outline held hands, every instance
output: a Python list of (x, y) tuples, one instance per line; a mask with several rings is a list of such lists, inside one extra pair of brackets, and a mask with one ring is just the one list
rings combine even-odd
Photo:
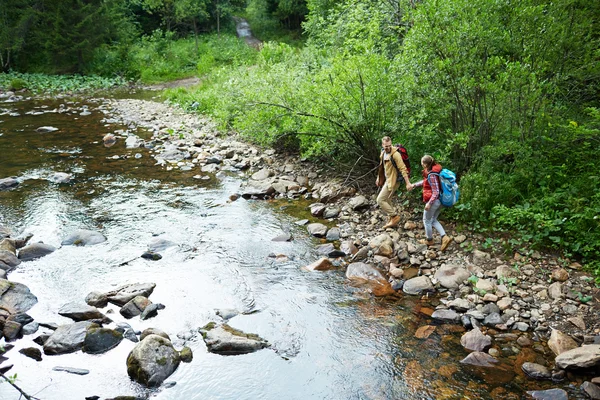
[(431, 207), (430, 203), (428, 202), (425, 206), (425, 210), (428, 211)]
[(406, 188), (409, 192), (410, 191), (414, 189), (414, 185), (409, 182), (407, 182), (406, 184)]

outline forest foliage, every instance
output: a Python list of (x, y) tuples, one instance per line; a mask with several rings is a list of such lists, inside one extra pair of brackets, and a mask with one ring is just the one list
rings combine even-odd
[[(168, 97), (188, 109), (213, 116), (224, 129), (234, 130), (255, 143), (298, 152), (335, 170), (359, 176), (369, 171), (377, 160), (380, 138), (387, 134), (406, 145), (417, 166), (420, 155), (430, 153), (460, 176), (462, 199), (450, 215), (466, 226), (519, 233), (507, 243), (514, 249), (551, 248), (582, 259), (600, 275), (600, 175), (596, 166), (600, 139), (600, 3), (596, 0), (359, 0), (134, 0), (81, 1), (1, 0), (12, 7), (1, 7), (0, 47), (2, 68), (33, 72), (80, 72), (153, 81), (201, 74), (204, 83), (198, 88), (172, 90)], [(258, 53), (233, 37), (233, 14), (247, 18), (258, 37), (266, 41)]]

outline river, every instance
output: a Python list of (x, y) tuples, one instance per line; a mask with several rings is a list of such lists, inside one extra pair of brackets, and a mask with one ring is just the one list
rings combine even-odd
[[(293, 223), (300, 218), (288, 209), (289, 202), (229, 201), (229, 195), (238, 191), (243, 178), (235, 174), (203, 181), (192, 178), (198, 171), (167, 170), (156, 164), (146, 148), (126, 149), (122, 139), (110, 148), (103, 147), (102, 136), (123, 127), (110, 123), (102, 111), (102, 99), (61, 99), (0, 103), (0, 177), (16, 176), (23, 182), (14, 190), (0, 193), (0, 223), (20, 233), (32, 233), (32, 242), (41, 241), (61, 248), (46, 257), (21, 264), (8, 278), (27, 285), (40, 301), (28, 312), (37, 322), (71, 323), (56, 313), (65, 302), (82, 301), (90, 291), (107, 291), (125, 283), (154, 282), (157, 286), (150, 299), (166, 306), (156, 317), (142, 322), (137, 318), (126, 321), (139, 331), (152, 326), (167, 332), (178, 349), (187, 344), (195, 354), (191, 364), (182, 364), (168, 380), (176, 385), (149, 390), (129, 380), (125, 360), (135, 344), (127, 340), (103, 355), (79, 353), (46, 357), (39, 363), (17, 352), (22, 347), (38, 347), (31, 340), (44, 330), (15, 342), (16, 348), (7, 353), (17, 375), (16, 383), (28, 393), (47, 400), (79, 399), (96, 395), (104, 399), (125, 394), (160, 399), (403, 399), (520, 398), (526, 389), (546, 387), (511, 371), (514, 357), (503, 360), (504, 367), (483, 373), (466, 368), (458, 362), (468, 354), (458, 343), (460, 326), (440, 325), (428, 339), (415, 339), (415, 329), (432, 322), (420, 309), (431, 306), (414, 299), (376, 298), (347, 284), (343, 271), (308, 273), (299, 268), (318, 258), (306, 229)], [(209, 353), (196, 329), (219, 319), (218, 309), (235, 309), (241, 313), (228, 322), (235, 328), (267, 338), (272, 348), (241, 356), (223, 356)], [(109, 240), (92, 247), (60, 246), (61, 240), (77, 228), (100, 230)], [(138, 258), (157, 235), (178, 244), (162, 252), (163, 258), (157, 262)], [(89, 369), (89, 375), (79, 376), (51, 370), (55, 365)], [(56, 172), (73, 173), (73, 181), (59, 185), (46, 179)], [(19, 394), (7, 384), (0, 384), (0, 399), (19, 399)], [(115, 321), (124, 321), (114, 305), (101, 310)], [(295, 237), (292, 242), (274, 242), (270, 240), (287, 230)], [(36, 128), (51, 125), (59, 130), (40, 134)], [(142, 138), (148, 133), (136, 131)]]

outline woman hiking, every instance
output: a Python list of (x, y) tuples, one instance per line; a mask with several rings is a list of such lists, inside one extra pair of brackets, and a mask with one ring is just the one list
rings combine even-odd
[(444, 251), (448, 246), (452, 240), (451, 236), (446, 235), (444, 228), (438, 220), (438, 217), (444, 207), (440, 201), (440, 185), (439, 174), (442, 170), (442, 166), (436, 162), (432, 156), (428, 155), (424, 155), (421, 160), (421, 164), (423, 168), (422, 174), (423, 178), (421, 181), (411, 184), (409, 190), (412, 190), (414, 187), (423, 186), (423, 201), (426, 203), (423, 215), (423, 220), (426, 238), (419, 242), (431, 246), (434, 244), (433, 239), (433, 227), (437, 230), (441, 237), (441, 245), (440, 250)]

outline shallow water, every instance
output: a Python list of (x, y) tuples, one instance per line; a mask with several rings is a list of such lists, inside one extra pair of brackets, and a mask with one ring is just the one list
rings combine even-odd
[[(504, 367), (484, 373), (465, 368), (458, 362), (468, 354), (458, 343), (461, 327), (437, 325), (435, 334), (424, 340), (414, 338), (415, 329), (432, 321), (418, 309), (424, 305), (414, 298), (377, 299), (346, 283), (343, 271), (308, 273), (299, 268), (315, 260), (314, 240), (307, 236), (305, 228), (297, 226), (286, 203), (227, 201), (230, 195), (238, 191), (242, 179), (235, 175), (202, 183), (192, 178), (198, 171), (167, 171), (155, 164), (146, 149), (126, 149), (122, 140), (109, 149), (102, 146), (102, 136), (121, 127), (104, 123), (97, 102), (87, 101), (91, 115), (48, 113), (66, 100), (0, 104), (0, 178), (14, 175), (23, 181), (17, 189), (0, 193), (0, 222), (20, 233), (33, 233), (32, 242), (41, 241), (59, 247), (62, 239), (78, 227), (102, 231), (108, 242), (90, 247), (66, 246), (39, 260), (22, 263), (8, 278), (26, 284), (40, 301), (28, 313), (39, 322), (71, 323), (56, 312), (66, 302), (82, 301), (90, 291), (107, 291), (125, 283), (154, 282), (158, 285), (149, 299), (167, 305), (155, 318), (142, 322), (137, 318), (127, 321), (137, 330), (154, 327), (167, 331), (178, 349), (187, 344), (194, 352), (192, 364), (182, 364), (168, 380), (177, 384), (169, 389), (148, 390), (128, 379), (125, 361), (134, 344), (125, 339), (118, 347), (102, 355), (74, 354), (44, 357), (41, 363), (17, 353), (22, 347), (39, 347), (31, 341), (37, 334), (15, 342), (16, 348), (7, 353), (18, 377), (17, 384), (29, 393), (46, 400), (79, 399), (96, 394), (102, 398), (133, 394), (160, 399), (452, 399), (521, 398), (525, 390), (554, 387), (526, 379), (512, 372), (514, 357), (503, 360)], [(241, 356), (222, 356), (209, 353), (196, 329), (217, 320), (216, 309), (236, 309), (241, 313), (229, 322), (234, 327), (269, 340), (272, 348)], [(149, 261), (139, 258), (154, 235), (178, 244), (164, 251), (161, 261)], [(74, 173), (70, 184), (54, 184), (45, 179), (54, 172)], [(54, 365), (90, 369), (89, 375), (79, 376), (51, 370)], [(0, 384), (0, 399), (19, 399), (19, 394), (6, 384)], [(295, 239), (288, 243), (270, 241), (284, 231), (291, 231)], [(102, 310), (115, 321), (124, 321), (114, 305)], [(38, 133), (35, 128), (50, 125), (60, 129), (54, 133)], [(108, 158), (115, 155), (131, 157), (114, 160)]]

